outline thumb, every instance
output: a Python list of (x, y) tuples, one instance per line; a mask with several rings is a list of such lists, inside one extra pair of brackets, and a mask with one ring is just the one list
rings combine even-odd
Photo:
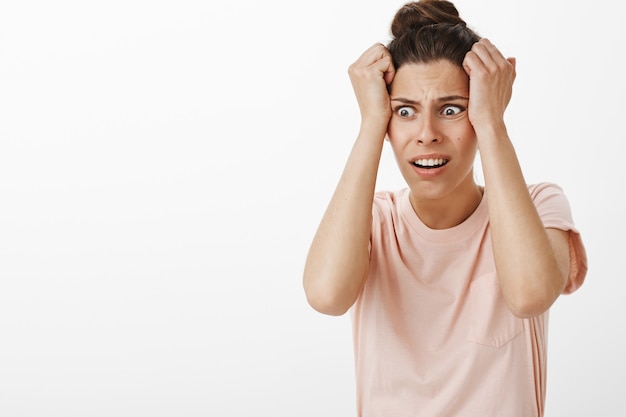
[(515, 70), (516, 66), (516, 58), (514, 57), (510, 57), (506, 59), (508, 60), (507, 61), (512, 65), (514, 70)]

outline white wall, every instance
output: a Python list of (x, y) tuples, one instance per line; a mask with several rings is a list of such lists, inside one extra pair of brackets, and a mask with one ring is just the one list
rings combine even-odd
[[(358, 114), (346, 68), (371, 43), (388, 40), (388, 23), (402, 1), (325, 1), (298, 3), (281, 0), (236, 2), (117, 0), (101, 1), (4, 1), (0, 7), (0, 416), (348, 416), (355, 415), (350, 318), (321, 316), (307, 306), (301, 286), (301, 273), (309, 243), (339, 175), (358, 128)], [(623, 126), (622, 101), (626, 86), (617, 58), (623, 50), (622, 2), (587, 3), (497, 0), (455, 2), (468, 23), (518, 61), (518, 76), (507, 118), (528, 182), (555, 181), (564, 187), (588, 250), (590, 271), (581, 291), (556, 301), (551, 318), (547, 412), (549, 416), (619, 415), (623, 405), (625, 279), (621, 268), (624, 202)], [(404, 185), (387, 148), (381, 165), (380, 186), (396, 188)]]

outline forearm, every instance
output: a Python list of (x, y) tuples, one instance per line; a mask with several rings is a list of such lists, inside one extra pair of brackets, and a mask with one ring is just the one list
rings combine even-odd
[(371, 127), (363, 126), (356, 140), (335, 191), (325, 212), (311, 245), (305, 266), (303, 281), (308, 301), (317, 310), (325, 314), (338, 315), (345, 313), (355, 301), (367, 275), (369, 268), (369, 246), (372, 206), (379, 162), (384, 139), (386, 126), (380, 125)]
[(504, 124), (495, 127), (491, 126), (480, 133), (479, 142), (488, 203), (494, 257), (503, 295), (513, 313), (519, 316), (526, 317), (537, 315), (548, 309), (561, 292), (565, 283), (566, 274), (561, 265), (528, 191), (514, 148), (508, 136)]

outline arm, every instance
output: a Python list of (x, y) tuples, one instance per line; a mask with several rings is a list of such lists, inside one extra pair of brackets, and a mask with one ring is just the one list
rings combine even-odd
[(369, 268), (369, 245), (372, 207), (378, 168), (391, 110), (386, 85), (392, 81), (394, 71), (391, 59), (386, 48), (379, 43), (369, 48), (348, 70), (361, 112), (361, 127), (338, 184), (311, 244), (304, 269), (303, 283), (308, 302), (314, 309), (325, 314), (334, 315), (344, 314), (354, 303), (365, 281)]
[(511, 311), (518, 317), (533, 317), (546, 311), (561, 293), (567, 280), (569, 268), (569, 252), (567, 232), (554, 229), (545, 229), (529, 193), (514, 149), (503, 121), (505, 109), (510, 99), (515, 72), (515, 60), (504, 58), (488, 40), (484, 39), (475, 45), (465, 58), (464, 66), (470, 77), (470, 93), (469, 116), (476, 132), (485, 180), (489, 210), (491, 233), (495, 262), (503, 295)]

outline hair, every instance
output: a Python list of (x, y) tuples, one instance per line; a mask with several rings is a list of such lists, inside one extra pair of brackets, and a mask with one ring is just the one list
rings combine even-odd
[(429, 63), (441, 60), (447, 60), (461, 67), (466, 54), (480, 38), (472, 29), (468, 28), (465, 21), (461, 19), (455, 6), (448, 0), (421, 0), (407, 3), (396, 12), (391, 25), (392, 40), (388, 43), (388, 48), (391, 55), (396, 69), (405, 64), (414, 63)]

